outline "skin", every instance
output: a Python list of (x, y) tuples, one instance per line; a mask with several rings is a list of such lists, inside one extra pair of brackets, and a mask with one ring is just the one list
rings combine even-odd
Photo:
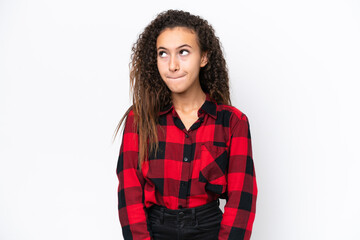
[(184, 27), (176, 27), (172, 29), (168, 28), (162, 31), (158, 37), (156, 45), (157, 51), (157, 66), (161, 77), (172, 93), (172, 101), (175, 109), (186, 128), (188, 130), (198, 118), (197, 112), (205, 101), (206, 97), (200, 86), (199, 76), (200, 68), (205, 66), (208, 60), (205, 52), (201, 53), (200, 47), (197, 42), (197, 36), (192, 30)]

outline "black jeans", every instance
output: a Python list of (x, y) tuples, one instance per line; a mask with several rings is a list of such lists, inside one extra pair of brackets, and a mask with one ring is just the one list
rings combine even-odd
[(174, 210), (158, 205), (154, 205), (147, 209), (148, 215), (148, 229), (153, 240), (217, 240), (223, 213), (219, 207), (219, 199), (204, 205), (192, 208), (186, 208)]

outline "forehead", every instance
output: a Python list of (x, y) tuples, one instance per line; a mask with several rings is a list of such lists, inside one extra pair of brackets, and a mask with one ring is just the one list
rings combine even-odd
[(159, 35), (156, 42), (157, 48), (160, 47), (164, 47), (168, 49), (173, 48), (175, 48), (184, 44), (187, 44), (194, 48), (198, 47), (197, 38), (197, 36), (195, 32), (191, 29), (184, 27), (176, 27), (172, 28), (167, 28), (162, 31)]

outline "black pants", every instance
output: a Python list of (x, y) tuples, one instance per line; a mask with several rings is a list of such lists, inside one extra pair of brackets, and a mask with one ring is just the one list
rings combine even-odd
[(217, 240), (223, 213), (219, 207), (219, 199), (204, 205), (193, 208), (186, 208), (174, 210), (158, 205), (154, 205), (147, 209), (148, 215), (148, 228), (153, 240)]

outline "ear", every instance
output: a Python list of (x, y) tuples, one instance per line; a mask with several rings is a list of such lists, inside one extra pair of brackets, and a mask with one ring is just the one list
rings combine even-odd
[(207, 63), (208, 62), (207, 53), (209, 52), (205, 51), (207, 52), (203, 52), (201, 58), (201, 62), (200, 67), (204, 67)]

